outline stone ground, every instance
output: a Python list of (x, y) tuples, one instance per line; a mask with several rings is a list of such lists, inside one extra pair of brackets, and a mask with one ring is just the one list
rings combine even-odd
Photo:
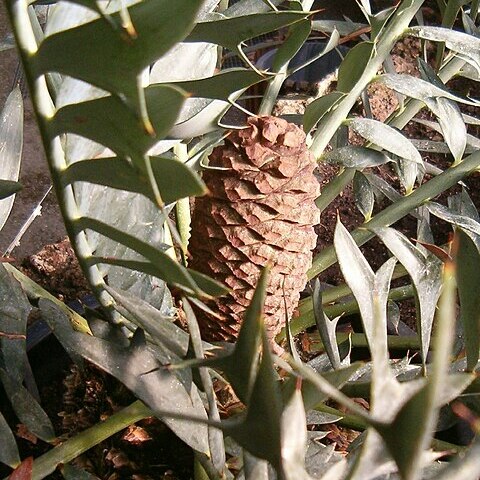
[[(42, 146), (31, 105), (28, 98), (25, 98), (24, 139), (23, 155), (20, 179), (24, 189), (17, 195), (10, 217), (0, 234), (0, 255), (4, 252), (50, 186), (49, 174)], [(11, 253), (18, 261), (40, 250), (44, 245), (58, 241), (66, 235), (58, 208), (52, 191), (43, 202), (42, 215), (36, 218), (24, 236), (19, 246)], [(9, 93), (16, 82), (16, 72), (18, 64), (18, 57), (14, 49), (0, 52), (0, 109), (2, 108)], [(0, 1), (0, 41), (9, 33), (8, 19), (5, 9), (4, 3)], [(1, 158), (0, 160), (0, 179), (1, 175)]]

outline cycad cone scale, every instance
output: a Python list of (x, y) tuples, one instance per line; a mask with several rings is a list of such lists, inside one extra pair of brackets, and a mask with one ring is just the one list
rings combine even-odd
[(247, 128), (230, 133), (223, 145), (216, 148), (210, 157), (209, 166), (223, 168), (205, 170), (203, 178), (211, 194), (196, 200), (192, 221), (192, 233), (190, 249), (193, 255), (191, 267), (224, 283), (232, 290), (229, 294), (217, 299), (209, 305), (221, 318), (201, 314), (199, 320), (202, 332), (207, 340), (233, 340), (237, 335), (246, 309), (250, 302), (262, 268), (270, 261), (271, 267), (264, 310), (265, 323), (269, 337), (273, 338), (292, 315), (307, 281), (306, 273), (312, 262), (312, 250), (316, 244), (315, 226), (319, 221), (319, 212), (314, 203), (319, 194), (319, 184), (313, 172), (316, 167), (315, 159), (306, 146), (304, 132), (295, 125), (276, 117), (250, 117)]

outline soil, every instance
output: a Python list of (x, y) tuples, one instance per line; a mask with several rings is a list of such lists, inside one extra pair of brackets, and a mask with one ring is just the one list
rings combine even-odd
[(65, 302), (69, 302), (83, 297), (90, 293), (88, 284), (82, 272), (68, 238), (65, 238), (59, 242), (47, 245), (35, 254), (29, 256), (23, 260), (21, 270), (40, 285), (58, 298)]
[[(70, 362), (58, 343), (51, 337), (28, 356), (32, 365), (38, 360), (37, 366), (34, 370), (35, 377), (42, 382), (38, 385), (42, 406), (52, 421), (60, 443), (75, 435), (132, 403), (136, 399), (120, 382), (91, 365), (87, 364), (82, 372)], [(89, 472), (97, 478), (108, 480), (180, 480), (192, 478), (193, 458), (191, 449), (177, 438), (162, 422), (152, 417), (141, 421), (114, 435), (75, 459), (72, 463), (75, 467)], [(16, 424), (15, 431), (21, 457), (33, 456), (37, 457), (48, 451), (52, 447), (37, 438), (21, 424)], [(46, 352), (55, 356), (55, 365), (38, 366), (45, 362)], [(16, 420), (12, 411), (5, 411), (2, 405), (2, 411), (11, 425), (15, 425)], [(60, 480), (64, 478), (59, 470), (45, 478), (52, 480)], [(0, 479), (10, 473), (10, 469), (0, 464)], [(3, 393), (0, 389), (0, 399), (5, 398)], [(60, 363), (65, 366), (58, 369)]]
[[(111, 437), (75, 460), (74, 465), (91, 472), (103, 479), (113, 480), (119, 479), (146, 480), (155, 479), (176, 480), (191, 478), (193, 461), (191, 449), (177, 438), (162, 422), (154, 418), (147, 418)], [(65, 390), (63, 394), (63, 410), (58, 414), (60, 418), (59, 429), (64, 439), (71, 437), (133, 402), (135, 398), (121, 383), (93, 366), (89, 365), (82, 371), (73, 365), (63, 382)]]
[[(148, 419), (112, 437), (77, 459), (75, 464), (92, 472), (100, 478), (111, 480), (183, 479), (192, 477), (192, 463), (191, 451), (157, 420)], [(121, 384), (92, 366), (87, 366), (83, 373), (68, 361), (51, 337), (41, 348), (31, 352), (31, 365), (42, 364), (45, 351), (49, 351), (49, 357), (57, 359), (56, 352), (65, 359), (65, 368), (55, 371), (54, 377), (48, 377), (45, 370), (36, 372), (36, 378), (43, 378), (39, 387), (42, 404), (53, 421), (57, 433), (63, 438), (73, 435), (130, 403), (133, 397)], [(62, 300), (69, 301), (87, 294), (88, 288), (65, 234), (58, 207), (51, 193), (43, 203), (42, 217), (36, 219), (13, 253), (17, 263), (32, 278)], [(0, 235), (0, 252), (5, 250), (49, 187), (50, 182), (31, 106), (27, 98), (25, 108), (25, 143), (21, 179), (24, 189), (17, 196), (14, 208), (7, 224)], [(350, 231), (363, 222), (363, 217), (355, 206), (352, 186), (347, 186), (344, 191), (322, 214), (321, 222), (317, 229), (319, 238), (316, 253), (332, 243), (334, 227), (338, 216)], [(384, 86), (374, 85), (368, 91), (374, 118), (384, 121), (397, 105), (397, 97)], [(418, 41), (407, 39), (396, 46), (393, 57), (396, 71), (417, 75), (416, 59), (419, 51)], [(0, 105), (2, 105), (14, 81), (14, 73), (18, 60), (14, 51), (0, 52)], [(16, 432), (23, 458), (28, 455), (38, 456), (49, 448), (18, 425)], [(361, 249), (375, 270), (388, 258), (388, 252), (379, 241), (372, 240)], [(440, 139), (438, 134), (417, 123), (410, 122), (405, 131), (412, 138)], [(338, 445), (338, 450), (344, 451), (352, 439), (351, 432), (333, 427), (328, 437)], [(411, 217), (406, 217), (394, 226), (411, 238), (416, 238), (416, 221)], [(480, 205), (480, 176), (476, 174), (465, 182), (470, 186), (469, 192), (476, 205)], [(441, 244), (447, 240), (451, 227), (443, 222), (435, 222), (434, 229), (436, 243)], [(322, 273), (321, 280), (326, 283), (339, 285), (343, 280), (337, 267), (333, 267)], [(337, 167), (322, 162), (319, 168), (322, 186), (338, 173)], [(402, 303), (402, 319), (414, 328), (414, 309), (411, 303)], [(459, 78), (451, 83), (453, 90), (466, 92), (474, 88), (471, 82)], [(387, 167), (381, 167), (377, 172), (392, 185), (399, 185), (395, 173)], [(451, 161), (446, 155), (428, 155), (428, 161), (443, 168)], [(461, 106), (465, 113), (479, 117), (479, 110)], [(0, 39), (6, 34), (6, 23), (0, 24)], [(4, 4), (0, 2), (0, 18), (5, 18)], [(0, 465), (0, 478), (9, 471)], [(52, 479), (63, 478), (58, 472), (48, 477)], [(8, 420), (15, 422), (11, 411)], [(421, 116), (428, 117), (428, 113), (422, 111)], [(362, 113), (360, 105), (357, 113)]]

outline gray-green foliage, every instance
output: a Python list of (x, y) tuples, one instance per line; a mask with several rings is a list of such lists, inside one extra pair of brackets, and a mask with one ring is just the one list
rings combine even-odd
[(19, 175), (23, 143), (23, 103), (20, 89), (18, 87), (10, 93), (0, 116), (0, 163), (1, 167), (0, 180), (0, 231), (5, 223), (13, 206), (14, 194), (19, 191), (22, 186), (17, 182)]
[[(366, 222), (350, 234), (339, 220), (333, 245), (316, 256), (309, 274), (312, 279), (338, 260), (346, 285), (321, 293), (317, 282), (312, 298), (303, 299), (296, 322), (317, 323), (327, 353), (304, 365), (294, 350), (288, 362), (272, 355), (263, 328), (262, 311), (269, 268), (264, 270), (235, 346), (219, 351), (201, 340), (190, 302), (202, 308), (202, 300), (225, 293), (225, 287), (187, 267), (185, 245), (188, 225), (174, 223), (169, 216), (176, 202), (207, 192), (195, 168), (221, 139), (221, 118), (249, 86), (264, 81), (268, 86), (259, 111), (269, 114), (283, 82), (293, 71), (288, 64), (313, 29), (333, 32), (323, 54), (336, 46), (340, 37), (363, 25), (312, 21), (310, 1), (291, 1), (278, 12), (278, 1), (244, 0), (229, 6), (224, 0), (145, 0), (141, 2), (100, 2), (84, 0), (53, 6), (44, 34), (37, 28), (29, 6), (19, 0), (6, 0), (65, 224), (81, 266), (111, 320), (86, 323), (11, 267), (0, 269), (0, 313), (5, 330), (25, 334), (26, 316), (31, 306), (24, 292), (37, 304), (58, 339), (77, 362), (82, 356), (121, 380), (141, 400), (34, 461), (34, 478), (41, 478), (130, 423), (154, 413), (194, 450), (198, 469), (211, 479), (233, 477), (224, 462), (228, 451), (242, 467), (238, 478), (321, 479), (325, 480), (387, 478), (394, 474), (405, 480), (430, 478), (435, 469), (441, 478), (451, 478), (454, 466), (463, 479), (478, 477), (478, 469), (467, 452), (465, 465), (443, 464), (430, 449), (441, 408), (468, 389), (475, 396), (479, 390), (472, 374), (479, 360), (479, 325), (476, 295), (480, 251), (478, 213), (465, 192), (446, 207), (430, 201), (480, 166), (480, 153), (466, 154), (477, 145), (464, 126), (479, 121), (462, 115), (457, 103), (476, 106), (478, 101), (453, 93), (444, 85), (453, 75), (465, 73), (478, 80), (480, 65), (472, 10), (468, 34), (443, 27), (409, 27), (422, 4), (422, 0), (404, 0), (395, 8), (373, 14), (368, 0), (359, 2), (371, 30), (370, 37), (352, 48), (340, 67), (337, 90), (310, 103), (302, 119), (311, 151), (321, 160), (340, 165), (342, 171), (324, 189), (318, 203), (322, 210), (353, 180), (356, 203)], [(417, 308), (417, 337), (423, 369), (389, 358), (388, 311), (391, 279), (408, 274)], [(27, 413), (25, 406), (32, 401), (22, 384), (25, 352), (24, 339), (0, 338), (0, 377), (21, 419), (33, 433), (48, 441), (55, 435), (38, 404)], [(328, 398), (338, 402), (366, 432), (345, 460), (305, 428), (315, 407), (321, 412)], [(421, 78), (391, 73), (377, 75), (396, 41), (407, 34), (444, 44), (448, 50), (437, 71), (420, 61)], [(415, 146), (400, 130), (425, 105), (437, 118), (436, 129), (445, 137), (443, 147), (453, 155), (452, 166), (442, 171), (428, 166)], [(407, 98), (384, 123), (350, 113), (370, 82), (381, 82)], [(285, 27), (289, 37), (275, 56), (272, 72), (258, 72), (244, 53), (245, 40)], [(349, 344), (337, 345), (335, 331), (339, 316), (359, 311), (372, 361), (350, 364)], [(431, 238), (424, 203), (431, 214), (453, 224), (458, 231), (458, 256), (445, 265), (427, 248)], [(209, 373), (220, 370), (246, 408), (241, 414), (220, 422)], [(455, 282), (458, 286), (466, 352), (466, 364), (450, 370), (456, 317)], [(394, 256), (374, 272), (358, 247), (376, 235)], [(20, 458), (11, 431), (0, 412), (0, 461), (14, 467)], [(409, 213), (419, 221), (417, 245), (390, 226)], [(170, 287), (180, 290), (190, 336), (171, 322), (175, 313)], [(222, 47), (235, 51), (244, 61), (244, 67), (216, 72)], [(387, 163), (394, 167), (403, 189), (399, 192), (371, 170)], [(348, 125), (367, 142), (361, 147), (348, 144), (347, 135), (338, 135), (335, 149), (324, 154), (326, 145)], [(369, 391), (370, 411), (351, 400), (358, 391)], [(0, 195), (14, 192), (16, 184), (1, 182)], [(66, 465), (63, 472), (66, 479), (82, 474)], [(380, 198), (392, 203), (378, 212)], [(336, 421), (344, 415), (338, 410), (329, 420)], [(276, 367), (284, 369), (281, 381)], [(428, 358), (433, 344), (433, 362)]]

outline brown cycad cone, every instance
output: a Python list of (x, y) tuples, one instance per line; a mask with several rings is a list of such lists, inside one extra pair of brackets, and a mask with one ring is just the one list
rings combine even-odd
[(230, 134), (223, 145), (216, 148), (211, 155), (209, 164), (211, 168), (204, 172), (203, 178), (210, 191), (209, 195), (197, 199), (193, 215), (190, 249), (193, 255), (191, 267), (224, 283), (232, 290), (229, 294), (214, 301), (209, 306), (221, 315), (221, 319), (201, 313), (199, 320), (205, 338), (212, 340), (232, 340), (237, 336), (245, 311), (251, 300), (262, 268), (270, 261), (271, 267), (264, 312), (266, 328), (271, 339), (276, 335), (297, 306), (300, 294), (307, 282), (306, 273), (312, 262), (312, 250), (316, 244), (315, 226), (319, 221), (319, 212), (314, 203), (319, 194), (319, 184), (313, 173), (316, 166), (315, 157), (307, 150), (304, 132), (295, 125), (276, 117), (250, 117), (247, 128)]

